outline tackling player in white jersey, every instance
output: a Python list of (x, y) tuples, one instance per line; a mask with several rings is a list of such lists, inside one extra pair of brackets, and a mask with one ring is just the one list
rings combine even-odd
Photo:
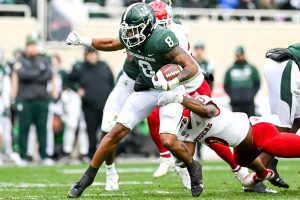
[(193, 155), (196, 142), (201, 142), (206, 144), (217, 143), (221, 143), (234, 148), (234, 159), (239, 165), (252, 168), (255, 172), (244, 177), (242, 181), (243, 186), (248, 187), (264, 180), (269, 180), (274, 177), (274, 172), (263, 165), (260, 159), (255, 159), (263, 152), (275, 156), (290, 158), (300, 157), (300, 151), (299, 147), (300, 143), (300, 136), (290, 133), (280, 132), (270, 123), (266, 122), (263, 118), (255, 117), (250, 117), (250, 123), (246, 114), (232, 112), (214, 103), (210, 97), (203, 95), (195, 94), (193, 97), (175, 93), (171, 91), (170, 92), (163, 94), (158, 101), (158, 105), (162, 106), (167, 104), (176, 102), (181, 104), (191, 111), (185, 120), (189, 119), (182, 128), (181, 132), (178, 136), (180, 140), (184, 141)]

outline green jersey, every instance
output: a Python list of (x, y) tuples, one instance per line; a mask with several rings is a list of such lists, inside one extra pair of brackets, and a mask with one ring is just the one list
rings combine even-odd
[(127, 57), (123, 65), (123, 70), (131, 79), (136, 80), (136, 79), (138, 76), (140, 72), (139, 69), (138, 65), (134, 62), (130, 62), (128, 58)]
[[(145, 85), (153, 88), (152, 79), (156, 72), (165, 65), (170, 63), (171, 61), (165, 59), (165, 55), (169, 52), (175, 47), (179, 45), (178, 39), (173, 32), (169, 30), (159, 26), (154, 29), (152, 33), (139, 48), (133, 48), (129, 49), (130, 53), (134, 56), (135, 61), (139, 67), (140, 75), (139, 75)], [(120, 41), (125, 45), (120, 36)]]

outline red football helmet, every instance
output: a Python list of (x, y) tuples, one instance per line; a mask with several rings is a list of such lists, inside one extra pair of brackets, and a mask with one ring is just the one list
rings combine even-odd
[(172, 10), (171, 6), (170, 6), (165, 3), (161, 1), (154, 1), (149, 4), (153, 9), (155, 13), (156, 19), (158, 24), (163, 26), (167, 28), (169, 28), (170, 23), (171, 25), (172, 15)]

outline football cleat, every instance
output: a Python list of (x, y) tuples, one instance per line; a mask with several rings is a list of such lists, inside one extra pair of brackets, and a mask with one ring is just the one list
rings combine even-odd
[(84, 174), (80, 180), (73, 185), (69, 192), (68, 197), (71, 198), (76, 198), (80, 197), (84, 190), (93, 183), (94, 180), (95, 179), (90, 177), (85, 174)]
[(191, 182), (189, 174), (187, 170), (187, 168), (183, 168), (176, 166), (175, 167), (175, 171), (181, 178), (183, 184), (185, 188), (190, 189), (191, 189)]
[(157, 170), (154, 172), (153, 177), (155, 178), (159, 178), (167, 174), (170, 169), (174, 168), (175, 164), (175, 161), (173, 157), (167, 158), (161, 157), (160, 160), (160, 164)]
[(274, 158), (273, 159), (270, 163), (269, 162), (268, 168), (273, 170), (275, 174), (274, 173), (274, 177), (269, 180), (270, 183), (275, 186), (285, 188), (289, 188), (288, 182), (287, 184), (280, 176), (277, 170), (277, 168), (278, 160)]
[(105, 190), (110, 191), (115, 190), (119, 190), (119, 177), (117, 173), (107, 173), (106, 176), (106, 183)]
[(193, 197), (197, 197), (200, 196), (203, 190), (203, 186), (202, 171), (202, 165), (198, 162), (194, 160), (193, 160), (190, 166), (187, 167), (190, 176), (191, 184), (191, 192)]
[(261, 182), (259, 182), (253, 185), (254, 186), (247, 187), (243, 187), (243, 190), (246, 192), (264, 193), (277, 193), (277, 191), (267, 187)]

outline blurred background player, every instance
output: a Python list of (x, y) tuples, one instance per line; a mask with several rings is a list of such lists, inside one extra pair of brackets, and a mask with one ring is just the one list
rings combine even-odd
[[(197, 41), (194, 46), (194, 52), (193, 54), (194, 58), (197, 62), (201, 68), (203, 73), (205, 74), (205, 77), (209, 84), (211, 92), (213, 89), (214, 71), (214, 67), (205, 57), (205, 43), (202, 41)], [(196, 159), (200, 160), (201, 158), (201, 148), (202, 144), (201, 143), (197, 143), (196, 147), (196, 151), (194, 157)]]
[(194, 55), (193, 53), (194, 58), (197, 62), (201, 68), (203, 72), (207, 78), (208, 81), (210, 86), (211, 91), (213, 90), (214, 68), (213, 64), (210, 62), (205, 58), (205, 43), (202, 41), (197, 41), (194, 46)]
[(0, 148), (0, 161), (1, 159), (1, 155), (3, 152), (2, 159), (5, 162), (19, 162), (19, 156), (13, 152), (12, 143), (12, 131), (11, 112), (10, 108), (11, 100), (11, 80), (10, 76), (11, 74), (11, 70), (9, 66), (5, 61), (5, 57), (4, 52), (1, 48), (0, 51), (0, 135), (1, 139), (0, 144), (3, 148)]
[(47, 88), (48, 83), (52, 78), (52, 74), (51, 63), (48, 57), (39, 54), (37, 39), (31, 36), (27, 36), (26, 47), (23, 57), (22, 55), (13, 66), (12, 83), (12, 98), (17, 101), (18, 114), (19, 120), (19, 136), (20, 156), (23, 161), (22, 165), (27, 163), (25, 161), (27, 149), (28, 134), (31, 124), (35, 125), (38, 134), (39, 148), (39, 152), (42, 163), (47, 164), (51, 164), (52, 162), (48, 157), (46, 150), (47, 142), (47, 122), (49, 98), (49, 94)]
[(224, 88), (226, 92), (230, 98), (230, 104), (232, 108), (232, 111), (237, 112), (245, 112), (249, 117), (255, 115), (255, 104), (254, 100), (255, 96), (260, 88), (260, 78), (257, 69), (246, 60), (245, 56), (245, 52), (244, 48), (240, 46), (236, 48), (235, 55), (235, 61), (233, 64), (226, 72), (224, 80)]
[(109, 67), (105, 62), (100, 60), (100, 57), (98, 51), (92, 47), (86, 47), (84, 51), (84, 61), (76, 64), (72, 71), (68, 77), (70, 81), (73, 81), (78, 84), (77, 91), (78, 94), (81, 98), (81, 104), (86, 124), (87, 134), (88, 132), (89, 148), (88, 157), (91, 158), (95, 153), (98, 141), (98, 128), (101, 127), (104, 106), (107, 99), (114, 86), (114, 79), (111, 71)]
[(61, 163), (68, 164), (72, 163), (71, 153), (73, 152), (75, 145), (75, 141), (79, 142), (78, 143), (79, 159), (83, 162), (88, 162), (88, 138), (86, 131), (86, 124), (83, 115), (81, 107), (81, 100), (80, 96), (76, 92), (76, 84), (68, 80), (68, 73), (64, 70), (63, 70), (61, 57), (57, 54), (53, 54), (52, 59), (53, 67), (56, 68), (57, 73), (57, 77), (61, 85), (60, 97), (57, 103), (58, 103), (61, 110), (62, 110), (61, 119), (64, 124), (62, 151), (63, 151), (62, 156), (59, 161)]
[[(54, 135), (53, 124), (54, 120), (61, 118), (56, 118), (61, 114), (61, 110), (59, 105), (57, 102), (59, 94), (61, 87), (60, 82), (57, 76), (56, 71), (56, 67), (51, 63), (56, 59), (52, 59), (50, 55), (47, 55), (44, 43), (35, 32), (27, 37), (33, 38), (36, 42), (38, 51), (38, 55), (46, 59), (48, 59), (51, 64), (52, 76), (51, 80), (47, 84), (47, 92), (49, 96), (48, 114), (47, 119), (47, 135), (46, 152), (48, 157), (47, 162), (43, 162), (43, 164), (51, 165), (55, 164), (52, 159), (54, 154), (55, 143), (54, 145)], [(32, 124), (29, 129), (27, 149), (26, 157), (26, 161), (34, 162), (36, 158), (36, 149), (38, 149), (37, 140), (38, 142), (38, 137), (36, 127)]]

